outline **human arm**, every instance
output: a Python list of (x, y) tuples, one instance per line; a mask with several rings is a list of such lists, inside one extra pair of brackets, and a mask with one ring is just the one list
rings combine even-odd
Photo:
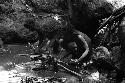
[(86, 57), (89, 51), (89, 46), (87, 42), (86, 41), (83, 36), (79, 35), (78, 34), (78, 38), (84, 43), (85, 49), (85, 50), (82, 55), (77, 61), (77, 62), (81, 61), (84, 57)]

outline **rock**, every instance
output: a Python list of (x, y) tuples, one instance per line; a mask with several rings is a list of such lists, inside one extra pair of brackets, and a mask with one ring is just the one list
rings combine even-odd
[[(32, 18), (33, 18), (31, 14), (30, 17), (29, 16), (29, 14), (27, 14), (21, 11), (22, 10), (18, 10), (17, 11), (18, 7), (13, 5), (18, 5), (13, 3), (7, 3), (9, 4), (9, 10), (10, 9), (14, 10), (14, 11), (10, 13), (5, 12), (2, 12), (4, 13), (0, 15), (1, 16), (0, 19), (0, 37), (4, 42), (4, 44), (8, 44), (11, 43), (9, 44), (16, 43), (25, 44), (29, 42), (36, 42), (36, 40), (38, 37), (38, 36), (37, 32), (31, 31), (29, 29), (25, 28), (24, 24), (26, 19), (28, 18)], [(6, 5), (3, 3), (1, 6), (3, 7), (3, 11), (7, 11), (6, 10), (8, 7), (6, 9)], [(11, 4), (11, 7), (10, 5)]]
[(100, 25), (99, 19), (100, 20), (101, 20), (110, 16), (113, 11), (113, 6), (107, 2), (105, 1), (107, 0), (90, 0), (92, 1), (88, 0), (74, 0), (74, 2), (71, 2), (71, 9), (70, 7), (71, 13), (71, 22), (75, 27), (77, 29), (83, 32), (89, 36), (90, 38), (94, 38), (92, 37), (97, 33), (97, 29)]

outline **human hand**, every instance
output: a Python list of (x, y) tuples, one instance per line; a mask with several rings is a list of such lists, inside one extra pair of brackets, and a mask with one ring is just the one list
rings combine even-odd
[(71, 59), (71, 62), (73, 62), (77, 63), (78, 61), (78, 59)]

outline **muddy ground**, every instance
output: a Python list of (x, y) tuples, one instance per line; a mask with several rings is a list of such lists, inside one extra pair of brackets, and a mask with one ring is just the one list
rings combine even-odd
[(42, 77), (56, 76), (57, 77), (71, 77), (71, 76), (65, 73), (56, 73), (48, 71), (43, 71), (45, 72), (41, 71), (32, 71), (32, 68), (35, 66), (33, 62), (30, 61), (30, 55), (25, 56), (21, 56), (18, 54), (31, 54), (32, 52), (32, 51), (28, 46), (16, 45), (6, 45), (5, 47), (4, 45), (4, 50), (0, 50), (0, 83), (19, 83), (16, 81), (20, 81), (22, 77), (23, 78), (27, 76)]

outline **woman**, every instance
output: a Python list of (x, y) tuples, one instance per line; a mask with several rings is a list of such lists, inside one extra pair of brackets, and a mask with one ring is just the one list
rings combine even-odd
[(90, 57), (91, 43), (91, 39), (85, 34), (81, 32), (74, 29), (70, 29), (68, 30), (67, 30), (63, 37), (63, 42), (62, 40), (61, 45), (65, 50), (66, 48), (66, 51), (72, 54), (72, 59), (76, 61), (74, 62), (80, 62), (84, 60), (85, 61), (87, 61)]

